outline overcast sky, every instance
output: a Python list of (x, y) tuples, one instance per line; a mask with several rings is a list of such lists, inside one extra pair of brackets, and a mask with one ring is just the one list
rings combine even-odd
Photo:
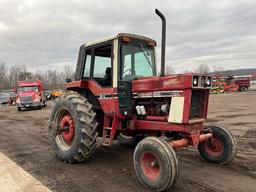
[(62, 65), (69, 64), (75, 67), (78, 53), (79, 46), (86, 42), (121, 32), (133, 33), (148, 36), (156, 40), (160, 46), (161, 24), (160, 19), (154, 14), (154, 9), (157, 8), (165, 14), (167, 21), (167, 42), (166, 63), (174, 68), (175, 72), (182, 72), (194, 69), (201, 64), (206, 64), (212, 69), (222, 67), (226, 69), (247, 68), (251, 68), (256, 67), (256, 1), (236, 0), (163, 0), (159, 1), (143, 0), (69, 0), (0, 0), (0, 62), (5, 62), (9, 65), (18, 64), (24, 64), (32, 70), (61, 69)]

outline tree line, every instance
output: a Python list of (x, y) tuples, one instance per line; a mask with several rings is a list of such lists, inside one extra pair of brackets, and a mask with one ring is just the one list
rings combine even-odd
[[(32, 72), (28, 70), (27, 69), (26, 65), (13, 65), (8, 67), (6, 63), (2, 62), (0, 64), (0, 92), (1, 90), (12, 89), (18, 87), (18, 82), (21, 81), (30, 80), (34, 81), (37, 80), (41, 80), (45, 89), (64, 89), (64, 85), (66, 78), (74, 79), (75, 71), (70, 65), (65, 65), (61, 71), (54, 70), (40, 71)], [(206, 64), (201, 64), (193, 71), (199, 73), (207, 74), (211, 71), (209, 67), (210, 66), (204, 65)], [(166, 66), (166, 75), (169, 75), (175, 73), (174, 69), (170, 66)], [(221, 72), (221, 71), (227, 75), (231, 75), (224, 68), (220, 67), (211, 72)], [(189, 72), (191, 71), (187, 71), (185, 72)]]
[(26, 81), (26, 80), (30, 81), (41, 80), (43, 85), (45, 89), (63, 89), (64, 87), (65, 79), (68, 78), (74, 79), (74, 69), (69, 65), (65, 65), (61, 71), (54, 70), (40, 71), (32, 72), (28, 70), (27, 69), (26, 65), (13, 65), (9, 67), (8, 67), (6, 63), (2, 62), (1, 64), (0, 62), (0, 90), (12, 89), (18, 87), (18, 82), (21, 81)]

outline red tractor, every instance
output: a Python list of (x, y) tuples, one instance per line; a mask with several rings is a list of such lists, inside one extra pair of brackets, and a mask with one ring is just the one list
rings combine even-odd
[(161, 76), (157, 76), (156, 72), (155, 53), (156, 42), (152, 39), (137, 35), (123, 33), (103, 39), (85, 44), (80, 47), (76, 71), (76, 80), (66, 83), (66, 93), (57, 99), (52, 108), (49, 120), (49, 132), (51, 145), (58, 158), (67, 163), (83, 162), (91, 156), (96, 146), (97, 137), (102, 137), (101, 141), (102, 145), (111, 145), (116, 138), (120, 144), (129, 146), (136, 145), (133, 157), (134, 168), (139, 181), (146, 187), (156, 191), (166, 190), (174, 184), (178, 175), (178, 161), (175, 153), (176, 149), (189, 146), (196, 147), (203, 158), (210, 162), (222, 164), (227, 164), (233, 159), (236, 149), (235, 140), (228, 130), (220, 126), (213, 126), (207, 127), (203, 125), (207, 117), (208, 99), (212, 81), (210, 76), (198, 74), (182, 74), (165, 76), (165, 31), (166, 25), (165, 18), (161, 12), (156, 9), (156, 13), (162, 20)]
[(46, 106), (46, 99), (43, 94), (43, 86), (40, 80), (38, 80), (34, 82), (32, 81), (21, 81), (18, 83), (19, 87), (18, 95), (16, 100), (16, 104), (18, 108), (18, 111), (21, 111), (23, 107), (24, 108), (35, 108), (42, 109), (40, 108)]
[(236, 78), (235, 80), (235, 84), (237, 84), (239, 88), (238, 87), (239, 91), (241, 91), (242, 92), (248, 90), (250, 87), (250, 79), (247, 77), (242, 78), (240, 77), (241, 78)]

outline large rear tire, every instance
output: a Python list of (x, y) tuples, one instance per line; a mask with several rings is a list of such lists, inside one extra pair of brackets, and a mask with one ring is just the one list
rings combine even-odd
[(54, 104), (51, 111), (49, 122), (49, 126), (50, 142), (52, 147), (58, 158), (66, 162), (71, 163), (82, 162), (88, 158), (89, 158), (96, 146), (97, 132), (97, 122), (95, 118), (96, 114), (93, 110), (91, 104), (87, 100), (77, 93), (71, 92), (72, 93), (67, 93), (55, 100)]
[(172, 148), (167, 142), (160, 138), (154, 137), (147, 137), (138, 143), (134, 152), (133, 161), (136, 174), (140, 182), (146, 187), (152, 190), (157, 191), (163, 191), (168, 189), (173, 186), (175, 182), (178, 175), (178, 163), (175, 152)]
[(212, 131), (213, 137), (207, 141), (199, 144), (198, 147), (199, 152), (202, 157), (209, 162), (222, 164), (223, 165), (227, 164), (232, 161), (236, 153), (236, 142), (233, 136), (230, 132), (230, 131), (223, 127), (217, 125), (213, 125), (209, 127)]

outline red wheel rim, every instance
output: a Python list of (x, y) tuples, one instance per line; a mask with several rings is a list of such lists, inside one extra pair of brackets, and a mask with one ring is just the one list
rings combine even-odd
[(142, 169), (143, 172), (146, 177), (150, 180), (156, 180), (158, 177), (160, 173), (160, 167), (159, 162), (157, 158), (153, 153), (149, 152), (144, 152), (141, 157), (140, 161)]
[(67, 112), (62, 118), (60, 124), (61, 129), (65, 129), (66, 130), (62, 132), (62, 135), (61, 133), (63, 139), (66, 143), (70, 145), (72, 143), (74, 136), (75, 132), (74, 123), (72, 118), (69, 112)]
[(222, 155), (224, 150), (224, 145), (222, 141), (218, 137), (214, 136), (213, 135), (212, 139), (207, 142), (206, 142), (205, 146), (205, 150), (208, 154), (210, 156), (214, 157), (218, 157)]

